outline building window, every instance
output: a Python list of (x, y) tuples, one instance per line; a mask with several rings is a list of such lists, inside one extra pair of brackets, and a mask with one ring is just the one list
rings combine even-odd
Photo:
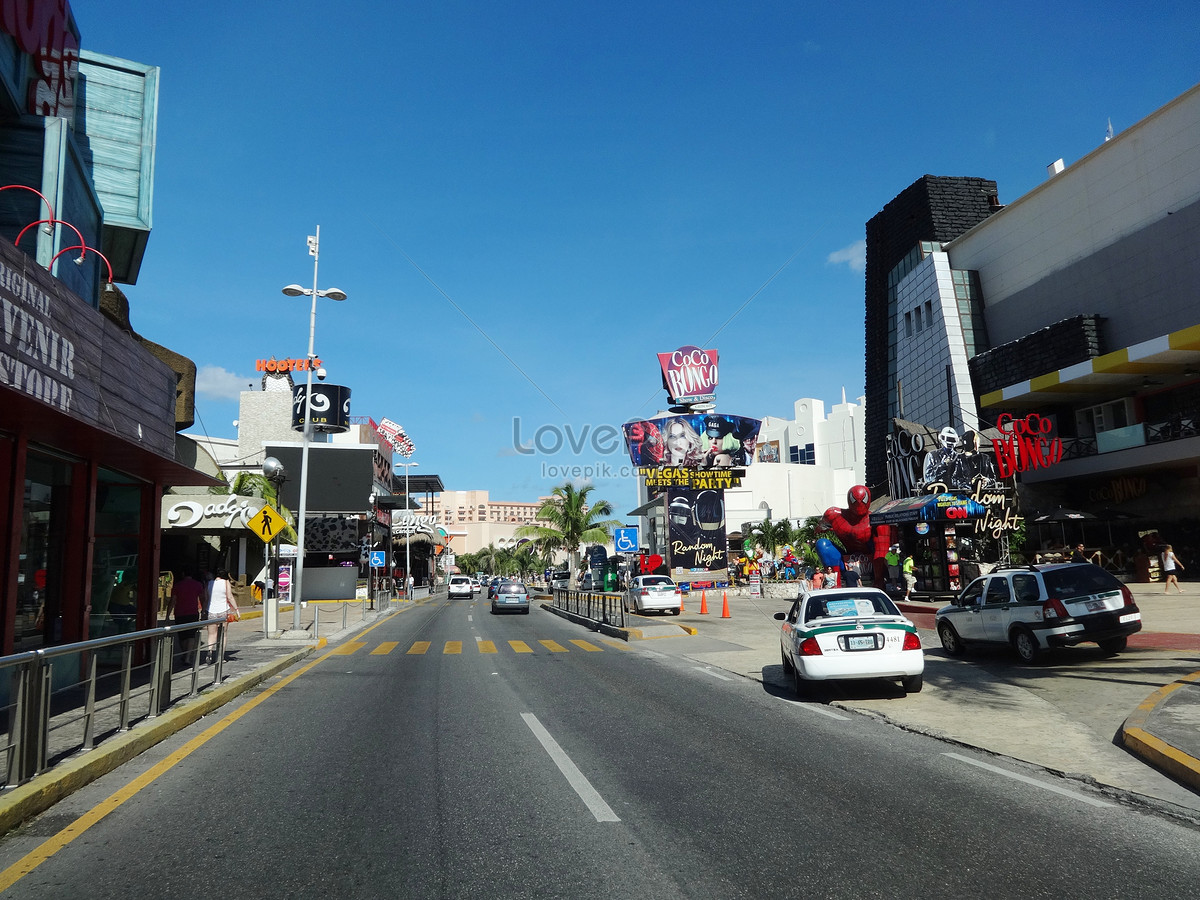
[(912, 312), (905, 312), (905, 329), (906, 337), (913, 337), (913, 331)]
[(800, 461), (800, 448), (795, 445), (789, 446), (789, 462), (797, 465)]

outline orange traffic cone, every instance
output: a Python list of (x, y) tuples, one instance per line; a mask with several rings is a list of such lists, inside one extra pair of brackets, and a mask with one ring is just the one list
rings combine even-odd
[(679, 611), (681, 615), (685, 612), (685, 604), (684, 600), (685, 596), (681, 591), (680, 596), (680, 609)]
[(708, 610), (706, 600), (706, 592), (702, 591), (701, 605), (699, 613), (702, 615), (708, 615)]
[(727, 591), (723, 591), (723, 608), (721, 618), (731, 618), (728, 601)]

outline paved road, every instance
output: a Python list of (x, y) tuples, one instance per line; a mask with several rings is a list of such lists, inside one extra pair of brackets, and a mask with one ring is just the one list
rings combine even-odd
[(629, 644), (595, 635), (538, 608), (529, 616), (489, 616), (481, 603), (437, 599), (406, 608), (239, 700), (75, 795), (0, 843), (3, 879), (28, 869), (21, 880), (0, 884), (1, 897), (328, 897), (965, 897), (1188, 897), (1200, 880), (1196, 827), (1105, 792), (827, 706), (797, 702), (768, 682), (745, 679), (655, 641)]

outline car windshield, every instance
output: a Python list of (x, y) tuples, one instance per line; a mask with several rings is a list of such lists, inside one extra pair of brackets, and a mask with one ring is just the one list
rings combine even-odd
[(804, 618), (805, 622), (826, 618), (869, 617), (881, 615), (896, 616), (901, 615), (887, 595), (877, 592), (858, 594), (843, 594), (825, 597), (815, 596), (810, 598), (806, 606)]
[(671, 579), (665, 576), (650, 576), (642, 579), (641, 583), (643, 587), (669, 587), (673, 588), (674, 584)]
[(1120, 590), (1121, 584), (1113, 575), (1094, 565), (1078, 565), (1044, 572), (1044, 581), (1049, 596), (1065, 600), (1077, 597)]

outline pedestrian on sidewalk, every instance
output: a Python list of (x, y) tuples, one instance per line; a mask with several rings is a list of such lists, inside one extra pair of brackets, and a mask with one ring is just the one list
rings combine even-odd
[(914, 572), (914, 561), (911, 552), (905, 555), (902, 565), (903, 574), (906, 590), (904, 598), (905, 602), (911, 600), (911, 594), (916, 585), (916, 580)]
[[(240, 618), (240, 613), (234, 600), (228, 571), (219, 567), (214, 578), (207, 615), (207, 619), (225, 619), (229, 622)], [(207, 632), (208, 662), (216, 663), (218, 631), (220, 627), (219, 622), (208, 625)]]
[(1172, 545), (1167, 544), (1162, 553), (1162, 568), (1166, 575), (1166, 583), (1164, 593), (1169, 593), (1169, 588), (1173, 583), (1176, 587), (1178, 592), (1183, 593), (1182, 589), (1178, 581), (1177, 570), (1183, 570), (1184, 566), (1175, 555), (1172, 549)]
[[(203, 613), (203, 602), (205, 598), (205, 585), (195, 577), (190, 570), (178, 573), (166, 612), (168, 620), (173, 615), (176, 626), (199, 622)], [(191, 630), (180, 636), (180, 647), (186, 653), (190, 653), (194, 648), (199, 636), (199, 630)]]
[(1084, 544), (1080, 542), (1074, 548), (1070, 561), (1074, 563), (1080, 563), (1087, 562), (1087, 559), (1084, 548)]

